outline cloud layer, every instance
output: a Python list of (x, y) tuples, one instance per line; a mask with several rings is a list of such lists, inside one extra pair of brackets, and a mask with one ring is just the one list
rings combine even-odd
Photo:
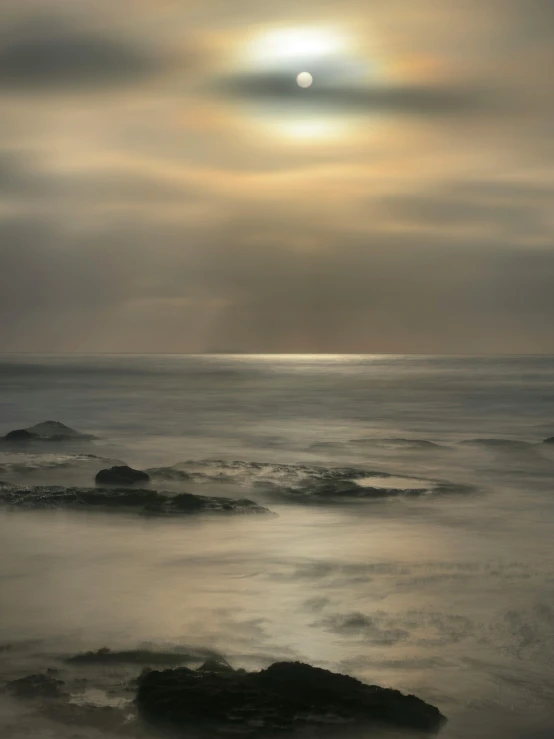
[(138, 80), (159, 71), (162, 62), (154, 54), (121, 38), (113, 37), (108, 34), (64, 26), (63, 21), (41, 23), (38, 19), (32, 22), (3, 29), (0, 51), (0, 86), (16, 91), (66, 89), (75, 88), (80, 91), (92, 86), (102, 88)]
[(131, 16), (124, 0), (78, 6), (65, 0), (51, 4), (57, 15), (45, 21), (40, 2), (7, 2), (0, 29), (0, 350), (27, 351), (464, 352), (554, 352), (554, 250), (552, 204), (554, 193), (552, 120), (554, 101), (548, 80), (536, 71), (554, 66), (552, 13), (550, 2), (448, 0), (438, 8), (428, 0), (375, 2), (369, 31), (366, 6), (353, 0), (343, 7), (340, 20), (327, 13), (316, 21), (337, 27), (347, 19), (362, 48), (386, 61), (380, 87), (322, 79), (307, 91), (296, 87), (294, 75), (238, 69), (235, 62), (248, 38), (287, 17), (293, 28), (322, 10), (290, 3), (238, 5), (230, 16), (222, 2), (210, 0), (198, 11), (141, 0)]

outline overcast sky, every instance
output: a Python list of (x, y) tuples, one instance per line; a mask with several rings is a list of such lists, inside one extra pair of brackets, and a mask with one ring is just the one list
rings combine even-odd
[[(554, 352), (554, 1), (548, 0), (343, 0), (339, 2), (243, 0), (2, 0), (0, 35), (0, 352), (342, 352), (419, 353)], [(311, 72), (314, 84), (305, 90), (296, 85), (296, 73)]]

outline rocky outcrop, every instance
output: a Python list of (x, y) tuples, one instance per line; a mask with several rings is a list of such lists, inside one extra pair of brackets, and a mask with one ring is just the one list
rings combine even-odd
[(125, 487), (137, 485), (150, 484), (150, 476), (145, 472), (124, 465), (122, 466), (116, 466), (99, 471), (94, 479), (97, 486), (106, 486), (110, 487), (117, 486)]
[(78, 432), (62, 423), (57, 421), (46, 421), (24, 429), (18, 429), (11, 431), (2, 438), (4, 442), (10, 444), (16, 444), (32, 442), (47, 442), (78, 441), (93, 440), (94, 436)]
[(550, 437), (546, 439), (545, 439), (543, 443), (546, 444), (550, 444), (554, 445), (554, 437)]
[(428, 732), (437, 732), (446, 720), (437, 708), (411, 695), (406, 695), (394, 690), (365, 684), (353, 678), (297, 662), (280, 662), (260, 672), (251, 673), (223, 669), (218, 665), (216, 669), (191, 670), (187, 668), (149, 672), (140, 676), (136, 702), (144, 718), (170, 723), (184, 729), (193, 727), (203, 729), (209, 734), (232, 731), (237, 736), (250, 736), (275, 731), (288, 731), (337, 723), (345, 734), (345, 724), (364, 726), (388, 724)]
[(252, 514), (271, 514), (269, 510), (248, 499), (235, 499), (201, 496), (184, 493), (174, 496), (166, 495), (150, 489), (130, 488), (85, 488), (52, 486), (18, 487), (10, 487), (0, 488), (0, 504), (26, 509), (63, 508), (83, 510), (99, 509), (108, 510), (129, 510), (144, 515), (169, 517), (201, 513)]
[(52, 674), (40, 674), (30, 675), (7, 683), (6, 691), (20, 698), (58, 698), (64, 695), (62, 688), (64, 682), (55, 678)]
[(104, 646), (98, 650), (81, 653), (67, 658), (66, 662), (76, 665), (130, 665), (153, 666), (175, 666), (197, 661), (199, 658), (198, 654), (193, 654), (171, 651), (156, 651), (145, 649), (114, 651)]
[(5, 435), (4, 440), (7, 442), (18, 443), (31, 441), (37, 438), (37, 436), (26, 429), (18, 429), (12, 431)]

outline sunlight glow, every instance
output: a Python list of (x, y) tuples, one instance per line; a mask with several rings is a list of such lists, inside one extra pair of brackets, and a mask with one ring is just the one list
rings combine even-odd
[(257, 37), (250, 46), (247, 53), (249, 60), (255, 64), (262, 64), (272, 66), (287, 63), (298, 63), (304, 60), (314, 60), (340, 54), (346, 51), (347, 41), (335, 31), (328, 29), (304, 28), (295, 29), (282, 29), (270, 31)]
[(338, 138), (346, 133), (349, 127), (347, 122), (339, 121), (333, 119), (315, 118), (308, 118), (304, 119), (280, 121), (278, 127), (280, 135), (286, 138), (294, 139), (316, 141), (320, 139)]

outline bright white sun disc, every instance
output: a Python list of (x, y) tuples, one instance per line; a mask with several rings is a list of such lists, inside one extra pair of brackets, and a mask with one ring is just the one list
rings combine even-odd
[(296, 79), (298, 85), (303, 88), (307, 88), (311, 86), (313, 82), (313, 76), (308, 72), (301, 72)]

